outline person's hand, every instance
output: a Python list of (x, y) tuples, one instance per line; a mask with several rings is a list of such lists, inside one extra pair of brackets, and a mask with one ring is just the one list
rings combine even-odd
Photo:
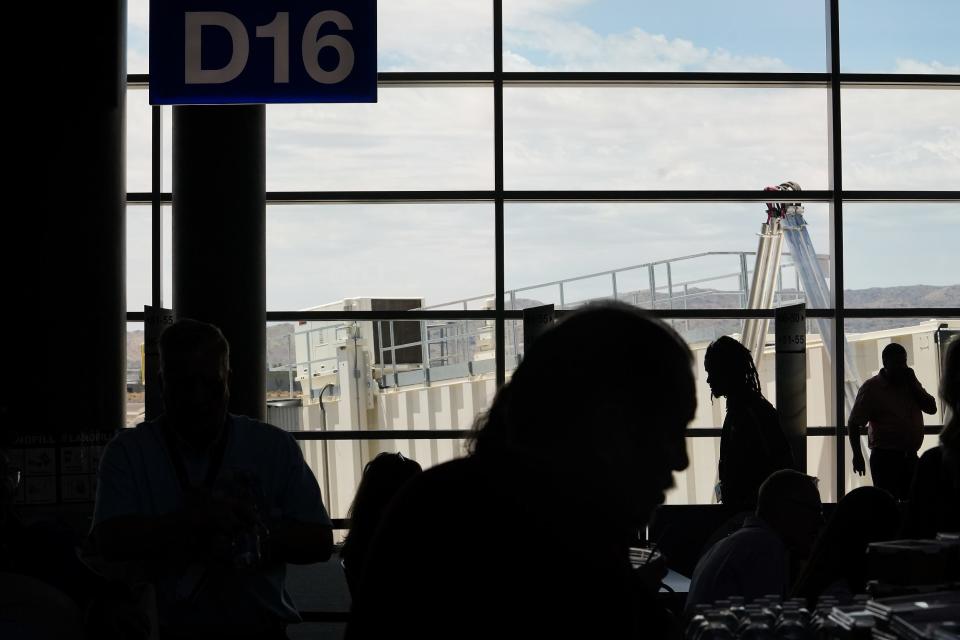
[(916, 385), (920, 385), (918, 378), (913, 368), (907, 367), (903, 372), (903, 377), (909, 384)]
[(649, 562), (647, 562), (634, 569), (633, 575), (637, 585), (643, 590), (648, 593), (654, 594), (658, 592), (662, 581), (667, 576), (668, 571), (665, 563), (661, 556), (656, 556)]
[(864, 455), (860, 452), (854, 452), (852, 462), (854, 471), (860, 476), (864, 476), (866, 471)]

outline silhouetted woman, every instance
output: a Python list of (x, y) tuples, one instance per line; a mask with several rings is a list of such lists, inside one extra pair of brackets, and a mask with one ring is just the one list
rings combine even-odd
[(422, 468), (419, 463), (400, 454), (384, 452), (379, 454), (365, 466), (364, 471), (349, 513), (351, 527), (340, 553), (350, 593), (356, 592), (366, 555), (374, 534), (382, 516), (393, 497), (409, 479), (422, 472)]
[(920, 457), (913, 483), (904, 534), (910, 538), (933, 538), (939, 532), (960, 532), (960, 339), (955, 339), (948, 348), (940, 389), (941, 397), (950, 414), (939, 436), (939, 446), (929, 449)]
[(870, 486), (856, 488), (842, 498), (818, 539), (810, 558), (793, 589), (793, 596), (806, 598), (811, 608), (821, 596), (828, 595), (836, 597), (842, 602), (848, 601), (856, 594), (865, 593), (867, 579), (866, 570), (866, 551), (869, 543), (896, 539), (900, 528), (900, 514), (894, 497), (885, 490)]
[(726, 414), (722, 430), (719, 466), (720, 501), (736, 510), (752, 510), (756, 505), (759, 488), (765, 479), (776, 470), (793, 467), (792, 456), (776, 410), (763, 396), (760, 390), (759, 377), (750, 352), (741, 343), (727, 336), (722, 336), (709, 345), (704, 362), (713, 397), (727, 397)]
[(500, 388), (488, 413), (479, 420), (470, 455), (432, 467), (410, 481), (385, 514), (370, 550), (345, 636), (349, 640), (394, 637), (460, 639), (590, 637), (668, 640), (680, 633), (659, 607), (655, 594), (636, 579), (628, 551), (673, 482), (672, 473), (688, 466), (684, 429), (696, 411), (695, 385), (689, 348), (669, 326), (624, 303), (604, 302), (581, 307), (538, 335), (508, 383)]

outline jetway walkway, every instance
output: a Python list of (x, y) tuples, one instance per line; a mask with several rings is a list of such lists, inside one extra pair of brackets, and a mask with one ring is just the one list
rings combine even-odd
[[(828, 308), (832, 304), (827, 276), (817, 255), (810, 237), (802, 203), (772, 202), (767, 204), (768, 219), (761, 227), (747, 309), (768, 309), (774, 306), (774, 293), (780, 271), (781, 251), (785, 239), (789, 247), (796, 275), (801, 284), (808, 308)], [(844, 362), (845, 416), (851, 412), (861, 380), (853, 353), (845, 335), (840, 334)], [(756, 363), (760, 364), (768, 330), (769, 318), (746, 319), (741, 341), (751, 352)], [(820, 318), (815, 320), (828, 357), (838, 352), (835, 348), (836, 339), (830, 319)], [(766, 189), (772, 192), (797, 194), (801, 189), (795, 182), (788, 182)]]

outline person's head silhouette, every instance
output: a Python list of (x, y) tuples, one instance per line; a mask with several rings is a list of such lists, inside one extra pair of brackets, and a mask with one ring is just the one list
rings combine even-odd
[(771, 474), (760, 486), (756, 510), (756, 515), (763, 520), (780, 535), (787, 549), (805, 559), (809, 555), (823, 522), (822, 506), (815, 478), (792, 469), (781, 469)]
[(795, 595), (806, 597), (811, 604), (833, 583), (842, 581), (850, 593), (864, 593), (866, 585), (866, 554), (869, 543), (894, 539), (900, 527), (900, 514), (895, 498), (887, 491), (871, 486), (855, 488), (836, 503), (836, 508), (817, 540), (810, 558), (794, 588)]
[(375, 523), (392, 498), (405, 482), (422, 471), (422, 467), (418, 462), (399, 453), (382, 452), (365, 465), (360, 483), (350, 510), (351, 526), (351, 537), (365, 528), (369, 529), (365, 534), (372, 534)]
[(908, 382), (911, 376), (911, 371), (908, 366), (906, 349), (900, 344), (894, 342), (885, 346), (881, 355), (883, 366), (882, 372), (883, 376), (897, 384), (903, 384)]
[(166, 328), (161, 335), (159, 343), (162, 393), (165, 418), (178, 435), (195, 446), (202, 448), (207, 446), (217, 438), (226, 419), (229, 400), (229, 346), (221, 331), (214, 325), (190, 319), (180, 319)]
[(685, 469), (688, 463), (684, 435), (685, 426), (694, 416), (696, 404), (691, 352), (673, 329), (637, 308), (617, 302), (587, 304), (539, 335), (508, 383), (498, 393), (488, 413), (479, 422), (473, 445), (474, 455), (505, 453), (575, 477), (577, 483), (603, 504), (610, 516), (633, 524), (645, 522), (653, 508), (663, 500), (665, 490), (673, 485), (672, 471)]
[(884, 347), (881, 356), (884, 368), (888, 370), (899, 370), (907, 368), (907, 351), (902, 345), (892, 342)]
[(746, 391), (761, 393), (758, 373), (749, 350), (736, 340), (728, 336), (722, 336), (709, 345), (705, 354), (704, 365), (708, 376), (707, 381), (714, 397), (738, 395)]
[(355, 593), (365, 558), (377, 527), (390, 502), (407, 481), (423, 471), (419, 463), (398, 453), (382, 452), (365, 465), (362, 477), (353, 502), (350, 508), (350, 531), (344, 543), (340, 553), (350, 591)]

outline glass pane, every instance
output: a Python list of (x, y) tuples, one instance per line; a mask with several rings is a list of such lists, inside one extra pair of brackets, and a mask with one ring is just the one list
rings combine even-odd
[(491, 87), (451, 88), (380, 88), (377, 104), (269, 105), (267, 112), (267, 190), (378, 190), (489, 189), (493, 187), (493, 96)]
[[(144, 305), (152, 305), (152, 210), (150, 205), (127, 205), (126, 248), (126, 306), (128, 311), (142, 312)], [(163, 304), (167, 307), (172, 306), (172, 222), (171, 207), (166, 205), (161, 207), (162, 230)]]
[[(767, 217), (765, 203), (507, 203), (505, 213), (505, 275), (507, 308), (523, 308), (539, 304), (572, 307), (592, 299), (614, 297), (641, 306), (662, 309), (745, 309), (758, 251), (758, 234)], [(803, 215), (818, 262), (808, 271), (813, 277), (820, 268), (829, 295), (830, 229), (829, 206), (825, 203), (806, 203)], [(790, 240), (783, 241), (780, 275), (772, 284), (774, 305), (806, 298), (804, 285), (791, 255)], [(829, 306), (819, 303), (812, 296), (808, 302), (811, 307)]]
[[(918, 380), (931, 395), (937, 396), (941, 378), (942, 362), (946, 344), (960, 333), (960, 318), (943, 317), (939, 318), (886, 318), (848, 319), (843, 322), (853, 362), (853, 371), (847, 371), (847, 378), (852, 384), (852, 389), (858, 389), (865, 380), (878, 374), (883, 366), (882, 351), (889, 344), (894, 342), (903, 346), (907, 353), (907, 363), (914, 371)], [(937, 426), (943, 424), (942, 403), (938, 400), (938, 412), (932, 415), (923, 414), (924, 425)], [(864, 435), (864, 450), (867, 441)], [(848, 405), (853, 404), (850, 398)]]
[[(495, 390), (495, 324), (493, 320), (416, 320), (370, 321), (329, 320), (274, 323), (267, 327), (268, 399), (270, 422), (289, 431), (427, 429), (471, 429), (477, 415), (488, 407)], [(405, 301), (396, 299), (354, 299), (352, 311), (378, 311), (402, 308)], [(355, 369), (360, 371), (359, 384), (353, 376)]]
[[(720, 336), (728, 335), (738, 340), (742, 337), (744, 321), (731, 319), (666, 319), (669, 323), (687, 343), (694, 357), (695, 374), (697, 378), (697, 410), (693, 421), (689, 424), (688, 428), (721, 428), (726, 414), (725, 398), (712, 398), (704, 363), (705, 353), (710, 343)], [(807, 346), (807, 426), (812, 427), (823, 427), (835, 423), (833, 408), (833, 373), (830, 355), (822, 340), (820, 322), (808, 319)], [(777, 402), (775, 368), (774, 327), (772, 319), (767, 328), (767, 336), (762, 358), (757, 366), (762, 394), (776, 407)], [(507, 325), (506, 342), (508, 375), (515, 368), (517, 360), (515, 353), (524, 354), (522, 321), (509, 321)], [(832, 330), (826, 328), (827, 336), (832, 335)], [(829, 328), (830, 319), (823, 322)]]
[(718, 481), (717, 465), (720, 453), (720, 437), (688, 437), (686, 441), (687, 445), (687, 452), (690, 464), (686, 470), (673, 473), (674, 486), (665, 493), (665, 504), (716, 504), (715, 486)]
[(152, 168), (151, 164), (152, 150), (152, 109), (148, 102), (148, 91), (144, 88), (132, 88), (127, 90), (126, 119), (126, 191), (131, 192), (150, 192), (152, 182)]
[[(942, 373), (942, 359), (946, 344), (960, 334), (960, 318), (931, 319), (927, 318), (882, 318), (877, 319), (849, 319), (845, 321), (845, 329), (854, 362), (854, 371), (847, 371), (852, 390), (858, 389), (865, 380), (879, 373), (882, 366), (882, 350), (890, 343), (898, 343), (906, 349), (908, 366), (912, 368), (922, 386), (936, 397)], [(845, 437), (845, 465), (844, 474), (846, 490), (873, 484), (869, 462), (864, 478), (855, 474), (852, 468), (852, 451)], [(936, 428), (943, 423), (943, 404), (938, 397), (937, 411), (934, 415), (922, 414), (925, 427)], [(920, 453), (937, 444), (937, 435), (925, 435)], [(868, 438), (865, 431), (860, 437), (861, 447), (865, 457), (869, 460)], [(851, 397), (847, 405), (847, 415), (852, 404)]]
[(163, 270), (162, 281), (162, 293), (163, 297), (162, 301), (164, 308), (172, 308), (173, 304), (172, 283), (172, 206), (164, 206), (161, 208), (162, 218), (162, 230), (163, 236), (162, 243), (162, 266)]
[(172, 107), (168, 106), (161, 107), (162, 128), (161, 132), (162, 136), (162, 161), (161, 190), (165, 192), (172, 192), (172, 121)]
[(149, 72), (148, 56), (149, 48), (148, 44), (149, 22), (149, 0), (129, 0), (127, 4), (127, 73), (134, 74), (145, 74)]
[[(715, 504), (714, 487), (718, 479), (716, 466), (719, 459), (720, 437), (695, 437), (687, 439), (687, 448), (690, 464), (687, 470), (674, 474), (675, 487), (666, 494), (666, 504)], [(808, 436), (806, 440), (807, 456), (807, 473), (817, 478), (822, 502), (834, 502), (836, 498), (836, 438), (831, 436)]]
[(300, 445), (307, 463), (316, 476), (323, 496), (323, 502), (332, 518), (346, 518), (361, 478), (364, 465), (381, 452), (400, 452), (406, 457), (414, 459), (425, 469), (464, 455), (463, 440), (440, 439), (436, 440), (387, 440), (339, 441), (301, 440)]
[(473, 0), (446, 0), (441, 4), (427, 0), (391, 0), (378, 3), (378, 70), (382, 72), (405, 71), (493, 71), (492, 3)]
[(477, 298), (469, 308), (482, 308), (485, 301), (493, 297), (494, 265), (493, 205), (489, 203), (454, 204), (439, 203), (372, 205), (279, 205), (267, 207), (267, 308), (286, 310), (310, 308), (358, 296), (416, 298), (426, 307), (449, 306), (451, 302), (466, 298)]
[(956, 248), (956, 239), (960, 237), (960, 202), (946, 203), (893, 202), (883, 203), (851, 203), (844, 204), (844, 234), (845, 306), (854, 308), (899, 307), (960, 307), (960, 260)]
[(125, 427), (134, 427), (145, 419), (145, 390), (141, 355), (141, 351), (144, 340), (144, 323), (132, 323), (128, 322), (126, 336), (126, 414)]
[(835, 436), (808, 436), (806, 440), (807, 462), (807, 473), (818, 479), (818, 487), (822, 503), (836, 502), (836, 444), (837, 440)]
[[(766, 2), (758, 0), (719, 3), (684, 0), (667, 3), (647, 1), (597, 0), (590, 2), (531, 2), (527, 0), (507, 0), (503, 3), (504, 35), (504, 69), (508, 71), (548, 70), (563, 71), (825, 71), (825, 36), (823, 3)], [(768, 37), (775, 23), (777, 37)]]
[(960, 129), (956, 124), (956, 114), (960, 112), (960, 90), (907, 89), (844, 89), (842, 93), (843, 188), (850, 190), (955, 190), (960, 189)]
[(151, 209), (150, 205), (127, 205), (126, 241), (126, 307), (128, 311), (143, 311), (143, 306), (152, 304), (151, 260), (152, 242)]
[[(845, 457), (845, 488), (847, 492), (862, 486), (873, 486), (873, 482), (872, 473), (869, 462), (869, 452), (866, 435), (861, 436), (861, 449), (867, 462), (865, 466), (866, 472), (864, 476), (860, 476), (853, 471), (851, 460), (852, 460), (852, 451), (848, 439), (844, 437)], [(919, 456), (928, 449), (938, 446), (939, 442), (939, 435), (925, 435), (918, 453)]]
[(956, 45), (955, 25), (960, 24), (960, 6), (952, 0), (914, 0), (910, 2), (899, 0), (844, 0), (840, 5), (840, 17), (841, 69), (846, 72), (960, 74), (960, 52)]
[(511, 189), (756, 189), (792, 180), (806, 189), (827, 189), (827, 93), (819, 87), (802, 89), (602, 87), (507, 87), (504, 92), (504, 151), (505, 185)]

